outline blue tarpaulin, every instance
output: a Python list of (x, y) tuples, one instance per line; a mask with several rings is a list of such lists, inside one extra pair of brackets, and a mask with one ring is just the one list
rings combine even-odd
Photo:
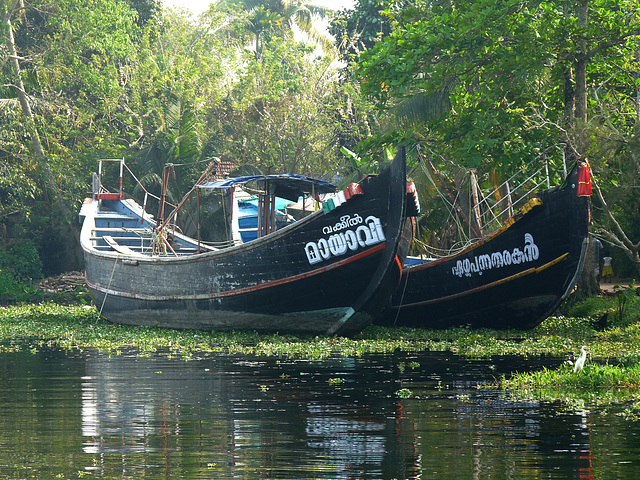
[(270, 193), (282, 198), (292, 201), (297, 201), (301, 195), (315, 193), (315, 194), (332, 193), (337, 191), (337, 187), (329, 182), (306, 176), (294, 174), (282, 174), (278, 175), (258, 175), (229, 178), (212, 182), (207, 182), (196, 187), (206, 190), (226, 189), (238, 185), (243, 185), (254, 182), (258, 184), (260, 189), (266, 191), (268, 184)]

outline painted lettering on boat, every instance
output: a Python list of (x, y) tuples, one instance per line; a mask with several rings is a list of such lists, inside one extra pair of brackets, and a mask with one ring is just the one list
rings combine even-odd
[[(328, 259), (346, 254), (349, 251), (355, 251), (359, 249), (384, 242), (385, 238), (380, 219), (373, 216), (368, 216), (363, 222), (362, 217), (356, 214), (354, 217), (346, 216), (341, 217), (340, 222), (332, 226), (323, 227), (323, 234), (334, 233), (327, 237), (321, 238), (315, 242), (308, 242), (305, 246), (305, 250), (309, 263), (313, 264), (328, 260)], [(342, 231), (349, 227), (354, 227), (358, 227)]]
[(334, 225), (330, 225), (323, 227), (323, 233), (327, 235), (351, 227), (356, 226), (363, 223), (363, 219), (358, 213), (353, 216), (347, 215), (340, 217), (340, 221)]
[(531, 262), (539, 258), (539, 250), (531, 234), (527, 233), (524, 236), (525, 244), (523, 249), (516, 247), (511, 251), (506, 249), (501, 252), (496, 252), (475, 256), (470, 259), (458, 260), (455, 266), (452, 267), (452, 274), (460, 277), (466, 276), (469, 277), (476, 273), (481, 276), (485, 270), (500, 268), (511, 265), (517, 265)]

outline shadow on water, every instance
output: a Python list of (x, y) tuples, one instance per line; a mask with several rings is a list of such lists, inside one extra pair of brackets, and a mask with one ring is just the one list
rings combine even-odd
[(613, 414), (560, 410), (552, 403), (514, 401), (502, 392), (477, 387), (505, 373), (557, 366), (556, 359), (503, 357), (478, 362), (443, 353), (393, 354), (316, 361), (232, 356), (214, 356), (188, 361), (171, 359), (161, 355), (145, 358), (129, 355), (111, 356), (94, 351), (79, 353), (46, 351), (0, 354), (0, 478), (62, 478), (84, 476), (103, 478), (340, 478), (352, 479), (435, 478), (598, 478), (607, 471), (607, 478), (635, 478), (640, 457), (637, 426)]

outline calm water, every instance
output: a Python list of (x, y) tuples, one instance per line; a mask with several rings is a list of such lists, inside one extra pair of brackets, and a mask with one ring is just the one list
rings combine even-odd
[[(552, 404), (509, 401), (499, 392), (476, 389), (476, 385), (501, 374), (541, 366), (505, 358), (485, 362), (467, 361), (449, 354), (391, 355), (316, 361), (218, 356), (189, 361), (169, 359), (165, 356), (139, 358), (133, 355), (110, 356), (93, 351), (78, 353), (43, 350), (34, 352), (0, 354), (0, 478), (27, 478), (264, 479), (333, 479), (590, 478), (637, 479), (640, 465), (640, 425), (615, 415), (583, 411), (561, 412)], [(408, 388), (414, 396), (403, 400), (396, 392)]]

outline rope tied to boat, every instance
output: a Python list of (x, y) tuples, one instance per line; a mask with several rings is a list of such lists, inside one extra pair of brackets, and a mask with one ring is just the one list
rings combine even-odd
[[(102, 313), (110, 288), (115, 271), (117, 263), (120, 257), (116, 257), (109, 281), (107, 288), (104, 295), (101, 307), (100, 307), (98, 319), (102, 318)], [(97, 319), (96, 322), (97, 324)]]
[(153, 245), (152, 251), (154, 255), (167, 255), (167, 238), (166, 240), (167, 231), (163, 229), (159, 231), (156, 230), (152, 231), (152, 247)]

